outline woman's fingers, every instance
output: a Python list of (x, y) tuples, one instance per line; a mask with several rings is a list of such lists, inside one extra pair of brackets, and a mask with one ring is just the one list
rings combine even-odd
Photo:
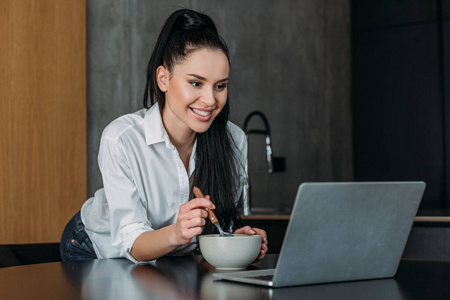
[(257, 261), (263, 259), (268, 250), (268, 245), (267, 247), (268, 241), (266, 232), (262, 229), (256, 228), (251, 228), (250, 226), (246, 226), (241, 228), (240, 228), (235, 231), (236, 234), (244, 234), (253, 235), (257, 234), (261, 236), (261, 246), (259, 254), (256, 260)]
[(261, 244), (260, 255), (264, 255), (263, 256), (267, 253), (268, 249), (268, 247), (266, 243), (263, 243)]
[(265, 231), (261, 229), (257, 228), (253, 228), (253, 230), (257, 232), (257, 234), (261, 236), (262, 238), (260, 253), (257, 259), (259, 260), (263, 259), (268, 250), (268, 248), (267, 243), (268, 245), (267, 235)]
[(252, 235), (256, 234), (256, 231), (254, 230), (249, 226), (245, 226), (245, 227), (240, 228), (235, 231), (235, 234), (243, 234)]
[(179, 242), (179, 244), (187, 244), (191, 241), (193, 237), (199, 235), (203, 231), (203, 227), (206, 223), (205, 218), (197, 217), (193, 218), (187, 219), (178, 219), (176, 225), (176, 233), (177, 239)]
[(192, 218), (194, 219), (184, 220), (183, 220), (179, 222), (180, 228), (183, 231), (189, 231), (194, 228), (198, 228), (200, 231), (204, 228), (201, 227), (204, 226), (206, 222), (204, 218)]
[(193, 199), (186, 203), (182, 205), (181, 205), (178, 217), (178, 220), (197, 218), (198, 217), (203, 218), (207, 218), (208, 216), (207, 209), (215, 209), (215, 207), (213, 203), (208, 199), (210, 199), (208, 195), (204, 197), (206, 198), (197, 198)]
[(178, 238), (181, 244), (186, 244), (190, 242), (194, 236), (201, 234), (201, 233), (206, 222), (205, 220), (208, 216), (206, 209), (215, 209), (215, 207), (209, 199), (209, 195), (204, 198), (196, 198), (182, 205), (181, 205), (177, 219), (176, 228)]
[(200, 209), (195, 209), (183, 212), (180, 211), (179, 215), (178, 216), (178, 220), (187, 220), (197, 218), (203, 218), (203, 219), (208, 217), (208, 214), (206, 210), (204, 209), (202, 209), (198, 208)]
[(193, 209), (200, 208), (204, 209), (206, 208), (211, 209), (215, 209), (215, 207), (213, 203), (209, 200), (205, 198), (194, 198), (181, 206), (180, 208), (180, 212), (186, 212)]
[(261, 235), (262, 239), (262, 243), (266, 245), (267, 245), (268, 241), (266, 232), (262, 229), (256, 228), (251, 228), (257, 233), (255, 234)]
[(182, 239), (182, 243), (180, 244), (186, 244), (190, 243), (193, 238), (194, 237), (201, 234), (202, 230), (202, 228), (200, 227), (195, 227), (187, 229), (181, 231), (180, 234), (180, 238)]

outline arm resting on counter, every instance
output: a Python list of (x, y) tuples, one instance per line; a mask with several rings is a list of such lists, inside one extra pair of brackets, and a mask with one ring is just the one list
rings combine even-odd
[(173, 236), (173, 232), (175, 224), (153, 231), (149, 231), (145, 232), (138, 237), (135, 241), (131, 250), (131, 254), (136, 260), (141, 261), (150, 261), (156, 259), (165, 255), (176, 249), (179, 245), (169, 237)]

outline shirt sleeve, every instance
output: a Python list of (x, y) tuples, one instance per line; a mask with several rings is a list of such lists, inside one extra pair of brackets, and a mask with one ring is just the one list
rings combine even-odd
[(139, 195), (134, 181), (126, 151), (120, 139), (116, 141), (107, 137), (102, 137), (100, 145), (99, 158), (99, 165), (103, 180), (104, 189), (108, 205), (110, 216), (110, 225), (112, 246), (118, 249), (121, 256), (125, 257), (136, 263), (140, 263), (133, 258), (130, 253), (133, 245), (138, 236), (145, 232), (154, 230), (150, 222), (147, 217), (145, 204)]

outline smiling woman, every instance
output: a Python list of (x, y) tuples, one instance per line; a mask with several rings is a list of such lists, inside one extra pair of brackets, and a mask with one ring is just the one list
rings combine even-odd
[(227, 86), (229, 70), (229, 64), (226, 55), (220, 50), (201, 49), (190, 53), (188, 57), (182, 62), (174, 66), (171, 73), (165, 66), (159, 66), (157, 70), (157, 79), (159, 88), (165, 92), (165, 109), (163, 109), (162, 117), (164, 125), (169, 134), (171, 140), (174, 145), (194, 143), (181, 140), (182, 138), (195, 139), (195, 133), (202, 133), (209, 129), (216, 116), (220, 113), (227, 102)]
[[(238, 212), (241, 187), (245, 174), (247, 143), (244, 132), (237, 126), (228, 121), (229, 105), (227, 89), (230, 65), (227, 45), (218, 33), (214, 22), (204, 14), (183, 8), (175, 12), (168, 18), (161, 31), (148, 65), (146, 86), (143, 103), (144, 109), (121, 117), (115, 120), (103, 130), (98, 158), (104, 186), (89, 199), (66, 226), (61, 241), (61, 255), (63, 260), (82, 260), (96, 258), (125, 257), (136, 263), (155, 259), (170, 254), (191, 254), (198, 248), (198, 234), (214, 232), (215, 228), (207, 219), (207, 209), (214, 209), (225, 230), (233, 230), (238, 234), (261, 235), (262, 239), (258, 260), (262, 259), (267, 251), (267, 237), (264, 230), (247, 226), (239, 228)], [(195, 198), (192, 193), (193, 186), (199, 187), (208, 196)]]

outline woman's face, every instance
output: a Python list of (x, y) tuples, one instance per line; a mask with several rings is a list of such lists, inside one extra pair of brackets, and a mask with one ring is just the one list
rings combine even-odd
[(227, 86), (229, 74), (229, 63), (226, 55), (220, 50), (199, 49), (191, 53), (181, 62), (174, 65), (172, 72), (169, 73), (167, 69), (162, 66), (158, 68), (157, 75), (159, 87), (165, 94), (165, 104), (162, 115), (164, 124), (170, 135), (170, 130), (176, 130), (177, 133), (190, 133), (193, 131), (199, 133), (205, 132), (211, 125), (215, 117), (220, 113), (227, 101)]

